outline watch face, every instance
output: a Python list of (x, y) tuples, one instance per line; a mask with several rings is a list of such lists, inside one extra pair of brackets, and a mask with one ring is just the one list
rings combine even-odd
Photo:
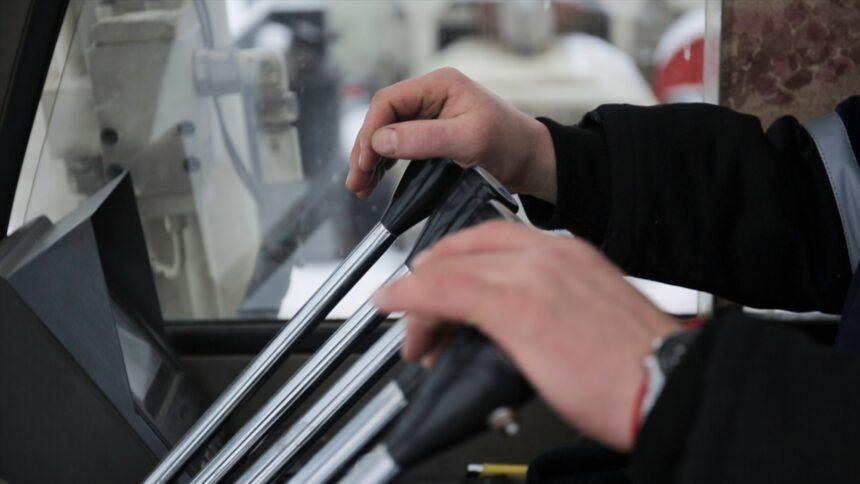
[(678, 365), (699, 332), (699, 328), (691, 330), (686, 330), (675, 333), (667, 337), (657, 350), (655, 354), (659, 365), (664, 374), (667, 374)]

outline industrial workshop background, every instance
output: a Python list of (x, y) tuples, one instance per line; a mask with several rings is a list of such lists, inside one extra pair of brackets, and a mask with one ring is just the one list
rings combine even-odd
[[(525, 112), (573, 125), (588, 111), (603, 103), (711, 102), (760, 116), (765, 124), (788, 110), (805, 119), (831, 109), (860, 79), (860, 9), (845, 11), (834, 4), (812, 0), (546, 0), (536, 1), (376, 0), (84, 0), (56, 1), (19, 0), (0, 4), (0, 93), (0, 141), (19, 147), (2, 153), (4, 236), (44, 217), (55, 223), (109, 187), (119, 173), (130, 172), (137, 209), (124, 212), (139, 217), (167, 344), (196, 386), (197, 417), (299, 309), (381, 216), (399, 178), (390, 175), (369, 200), (358, 200), (343, 189), (349, 151), (375, 90), (444, 66), (453, 66)], [(523, 412), (530, 424), (514, 437), (487, 434), (447, 451), (409, 472), (414, 479), (458, 479), (466, 463), (485, 458), (527, 462), (539, 449), (580, 438), (538, 401)], [(228, 426), (238, 427), (404, 261), (421, 226), (409, 230), (356, 285)], [(733, 304), (696, 291), (642, 280), (632, 282), (667, 312), (684, 316), (710, 314)], [(127, 366), (144, 365), (127, 375), (135, 403), (143, 406), (159, 371), (171, 365), (127, 329), (122, 350)], [(821, 322), (835, 320), (823, 314), (795, 314), (748, 308), (775, 318)], [(21, 63), (21, 51), (30, 54), (31, 65)], [(11, 118), (29, 120), (9, 128)]]

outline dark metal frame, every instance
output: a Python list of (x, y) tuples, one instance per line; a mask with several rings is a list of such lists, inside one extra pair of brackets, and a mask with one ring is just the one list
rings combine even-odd
[[(207, 320), (165, 321), (165, 331), (175, 350), (178, 354), (185, 356), (222, 355), (257, 355), (287, 321), (277, 320), (238, 319), (236, 320)], [(344, 320), (325, 320), (306, 337), (299, 340), (295, 347), (295, 354), (310, 354), (317, 350), (336, 330)], [(393, 320), (388, 320), (361, 341), (354, 352), (361, 354), (393, 324)]]
[(56, 41), (69, 0), (17, 0), (0, 2), (0, 230), (0, 241), (6, 236), (15, 193), (31, 129)]

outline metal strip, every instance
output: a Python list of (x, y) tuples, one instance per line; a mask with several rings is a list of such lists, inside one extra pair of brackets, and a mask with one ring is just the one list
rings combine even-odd
[(370, 442), (409, 404), (406, 396), (396, 380), (390, 382), (363, 408), (315, 455), (291, 478), (288, 484), (326, 484), (338, 473)]
[(68, 4), (68, 0), (48, 2), (29, 0), (16, 2), (0, 2), (0, 146), (3, 150), (0, 156), (0, 241), (6, 237), (12, 208), (31, 131), (52, 57)]
[(842, 224), (852, 269), (857, 267), (860, 260), (860, 169), (844, 124), (837, 113), (833, 112), (807, 122), (804, 126), (812, 137), (821, 157), (833, 191)]
[[(358, 339), (379, 324), (388, 315), (377, 310), (371, 298), (355, 312), (352, 317), (341, 325), (338, 329), (289, 379), (239, 430), (198, 474), (192, 481), (192, 484), (214, 484), (221, 481), (239, 460), (245, 456), (280, 419), (300, 405), (304, 398), (316, 389), (335, 366), (339, 364)], [(403, 265), (389, 277), (389, 282), (410, 272), (408, 267)]]
[(393, 458), (385, 445), (381, 444), (363, 456), (358, 460), (353, 468), (340, 480), (338, 484), (385, 484), (391, 481), (399, 474), (401, 469)]
[[(315, 292), (290, 321), (243, 371), (206, 411), (145, 480), (145, 484), (165, 483), (178, 473), (194, 453), (205, 446), (210, 438), (249, 395), (255, 393), (270, 372), (281, 362), (301, 338), (313, 330), (343, 296), (386, 250), (396, 238), (381, 224), (377, 224)], [(201, 474), (205, 474), (207, 469), (212, 468), (226, 450), (222, 450), (215, 459)], [(237, 443), (234, 436), (227, 445)]]
[(406, 330), (406, 321), (402, 319), (391, 328), (341, 376), (311, 408), (282, 436), (237, 480), (237, 484), (262, 484), (272, 481), (280, 471), (316, 439), (346, 409), (351, 400), (361, 395), (360, 391), (376, 381), (396, 360), (404, 339)]

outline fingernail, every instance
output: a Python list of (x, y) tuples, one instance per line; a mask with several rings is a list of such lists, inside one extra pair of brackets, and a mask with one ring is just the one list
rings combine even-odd
[(372, 140), (372, 144), (373, 148), (377, 153), (388, 156), (392, 156), (396, 155), (398, 142), (397, 138), (397, 134), (395, 130), (391, 128), (383, 128), (374, 133)]
[(351, 187), (351, 183), (354, 177), (354, 175), (352, 171), (348, 172), (345, 182), (345, 186), (349, 189)]
[(363, 141), (359, 141), (359, 153), (358, 164), (359, 168), (363, 170), (364, 171), (369, 171), (369, 169), (373, 167), (366, 167), (365, 165), (364, 152), (364, 145)]

